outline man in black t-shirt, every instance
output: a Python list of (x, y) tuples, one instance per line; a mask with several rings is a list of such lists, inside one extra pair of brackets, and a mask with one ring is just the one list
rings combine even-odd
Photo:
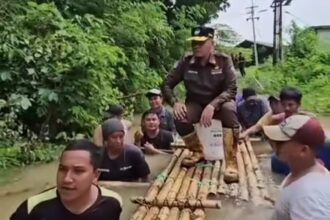
[(101, 166), (104, 172), (101, 173), (99, 180), (126, 181), (147, 181), (150, 173), (150, 169), (146, 161), (142, 152), (138, 147), (134, 145), (124, 144), (124, 135), (125, 137), (124, 127), (120, 120), (114, 118), (106, 120), (102, 125), (103, 138), (105, 142), (105, 147), (102, 160)]
[[(144, 114), (151, 111), (157, 114), (159, 118), (160, 122), (160, 126), (159, 124), (160, 129), (168, 131), (173, 133), (177, 132), (174, 124), (174, 120), (173, 113), (164, 107), (163, 102), (163, 98), (160, 90), (158, 89), (151, 89), (146, 93), (146, 97), (148, 98), (150, 106), (150, 109), (145, 112), (144, 113)], [(134, 144), (141, 146), (141, 139), (143, 135), (143, 118), (141, 121), (141, 131), (140, 129), (135, 132), (134, 137)]]
[(146, 112), (151, 111), (157, 114), (159, 118), (160, 122), (160, 128), (171, 132), (175, 132), (175, 127), (174, 122), (173, 113), (164, 107), (163, 102), (163, 98), (160, 90), (158, 89), (151, 89), (146, 93), (146, 97), (148, 98), (150, 106), (150, 109)]
[(147, 111), (149, 112), (145, 112), (142, 116), (143, 136), (141, 140), (141, 147), (143, 147), (145, 152), (149, 154), (156, 154), (163, 153), (162, 149), (169, 150), (171, 149), (171, 144), (173, 141), (173, 136), (171, 132), (161, 129), (160, 128), (160, 121), (159, 117), (156, 113), (152, 111)]
[(99, 174), (98, 168), (100, 159), (100, 155), (98, 147), (88, 140), (82, 140), (68, 146), (62, 153), (57, 173), (57, 187), (53, 188), (31, 197), (24, 201), (12, 215), (9, 220), (88, 220), (92, 219), (105, 220), (119, 220), (122, 209), (122, 198), (116, 193), (96, 185)]

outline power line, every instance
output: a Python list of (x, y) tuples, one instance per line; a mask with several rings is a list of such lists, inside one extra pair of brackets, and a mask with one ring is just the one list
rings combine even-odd
[(273, 0), (273, 1), (270, 7), (274, 9), (274, 22), (273, 41), (273, 65), (274, 65), (283, 59), (283, 42), (282, 35), (283, 29), (282, 25), (283, 21), (283, 6), (288, 6), (293, 1), (291, 0)]
[(310, 26), (310, 24), (309, 24), (305, 21), (291, 12), (286, 10), (285, 13), (289, 15), (290, 15), (298, 20), (307, 26)]
[(258, 25), (256, 28), (258, 37), (261, 38), (262, 38), (262, 37), (259, 27), (258, 29)]
[(274, 65), (279, 61), (282, 59), (282, 5), (284, 1), (282, 0), (274, 0), (271, 6), (272, 7), (274, 8), (274, 17), (273, 44), (273, 65)]
[(261, 18), (255, 16), (255, 9), (259, 7), (258, 6), (254, 4), (254, 0), (251, 0), (251, 6), (246, 9), (250, 9), (250, 11), (246, 14), (248, 14), (251, 16), (246, 19), (247, 21), (251, 20), (252, 22), (253, 39), (254, 45), (254, 51), (255, 65), (258, 66), (259, 64), (258, 55), (256, 39), (256, 35), (255, 20), (259, 20)]

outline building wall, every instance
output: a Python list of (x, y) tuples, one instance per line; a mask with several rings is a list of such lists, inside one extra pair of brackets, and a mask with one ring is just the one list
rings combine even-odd
[(317, 33), (320, 39), (325, 42), (330, 44), (330, 29), (320, 29), (316, 31), (318, 32)]

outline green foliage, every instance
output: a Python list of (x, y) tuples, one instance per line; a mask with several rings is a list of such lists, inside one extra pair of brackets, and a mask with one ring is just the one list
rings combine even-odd
[(108, 30), (110, 36), (112, 36), (117, 45), (123, 49), (128, 61), (126, 65), (122, 65), (117, 71), (123, 73), (121, 77), (117, 77), (113, 82), (120, 87), (124, 94), (128, 94), (136, 91), (143, 90), (153, 87), (157, 87), (162, 79), (162, 75), (167, 72), (169, 63), (174, 62), (170, 55), (169, 49), (167, 48), (167, 44), (173, 39), (174, 35), (172, 29), (167, 25), (166, 18), (161, 12), (163, 8), (161, 4), (142, 3), (127, 9), (117, 15), (114, 19), (107, 19), (108, 25), (114, 27)]
[(290, 31), (292, 38), (292, 43), (289, 48), (288, 52), (288, 56), (290, 57), (301, 58), (305, 58), (307, 54), (307, 56), (317, 53), (317, 49), (318, 39), (317, 35), (312, 31), (308, 29), (304, 29), (304, 30), (300, 29), (294, 22), (291, 27)]
[[(313, 111), (323, 113), (329, 113), (330, 105), (330, 98), (329, 100), (330, 89), (329, 85), (330, 79), (330, 55), (329, 51), (319, 50), (317, 46), (318, 44), (318, 40), (316, 34), (310, 30), (302, 30), (293, 25), (292, 44), (289, 46), (287, 55), (286, 62), (280, 65), (274, 67), (269, 63), (264, 65), (259, 68), (249, 68), (247, 77), (244, 78), (241, 83), (243, 87), (248, 86), (259, 88), (259, 92), (266, 93), (277, 93), (283, 86), (288, 85), (297, 87), (302, 90), (304, 95), (303, 100), (303, 108)], [(262, 89), (257, 82), (260, 82), (263, 87)]]
[(49, 144), (37, 142), (16, 142), (14, 146), (0, 146), (0, 168), (8, 168), (18, 166), (23, 166), (39, 162), (49, 162), (57, 159), (60, 153), (63, 149), (63, 147), (48, 143)]
[(239, 53), (242, 53), (243, 56), (246, 60), (246, 62), (252, 62), (252, 58), (253, 52), (251, 49), (236, 47), (225, 47), (220, 45), (219, 48), (219, 50), (229, 55), (234, 54), (232, 55), (238, 56)]
[(218, 41), (218, 43), (222, 46), (229, 47), (233, 47), (237, 44), (241, 42), (243, 40), (242, 36), (238, 33), (232, 28), (228, 25), (224, 24), (216, 24), (213, 26), (216, 30), (216, 33)]
[[(227, 0), (210, 0), (206, 1), (202, 0), (176, 0), (174, 5), (168, 9), (169, 20), (173, 19), (173, 14), (175, 14), (175, 10), (187, 8), (188, 9), (196, 9), (196, 11), (192, 10), (186, 10), (186, 15), (193, 18), (193, 20), (197, 22), (199, 24), (204, 24), (208, 22), (213, 18), (217, 17), (220, 10), (225, 10), (229, 5), (229, 1)], [(170, 2), (167, 0), (165, 0), (165, 2)], [(198, 16), (195, 15), (198, 14)]]
[[(119, 96), (120, 92), (113, 82), (116, 77), (114, 68), (119, 64), (127, 61), (120, 48), (110, 44), (103, 39), (104, 35), (102, 31), (102, 21), (87, 15), (76, 19), (77, 22), (84, 23), (84, 29), (77, 24), (64, 19), (53, 4), (39, 4), (29, 2), (23, 15), (15, 17), (11, 20), (1, 25), (0, 44), (1, 73), (0, 94), (6, 99), (15, 100), (20, 103), (23, 109), (21, 117), (24, 121), (28, 117), (34, 125), (41, 120), (54, 129), (58, 127), (59, 121), (65, 127), (74, 125), (77, 129), (84, 127), (90, 128), (95, 124), (101, 108)], [(30, 116), (34, 115), (34, 121)]]
[(101, 119), (103, 111), (111, 103), (119, 103), (125, 106), (128, 116), (134, 112), (146, 110), (147, 103), (143, 95), (137, 96), (128, 96), (133, 93), (140, 93), (153, 87), (158, 87), (161, 81), (174, 64), (184, 53), (188, 47), (186, 39), (189, 35), (191, 27), (208, 21), (229, 4), (227, 0), (203, 1), (199, 0), (189, 1), (182, 0), (173, 2), (168, 0), (87, 0), (14, 0), (8, 1), (0, 0), (0, 130), (0, 151), (1, 167), (27, 164), (37, 161), (46, 161), (51, 159), (57, 149), (52, 143), (67, 140), (81, 133), (88, 137)]

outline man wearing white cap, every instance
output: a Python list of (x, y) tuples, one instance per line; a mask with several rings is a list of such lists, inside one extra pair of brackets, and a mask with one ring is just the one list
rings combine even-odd
[(151, 89), (146, 93), (146, 97), (148, 98), (151, 109), (147, 111), (151, 111), (157, 114), (160, 120), (160, 128), (174, 133), (175, 129), (173, 114), (163, 106), (163, 99), (161, 91), (158, 89)]
[(275, 209), (274, 219), (279, 220), (326, 220), (330, 219), (330, 176), (329, 171), (315, 160), (319, 145), (324, 143), (325, 138), (325, 134), (322, 127), (317, 119), (306, 115), (294, 115), (285, 119), (281, 124), (272, 126), (264, 126), (263, 129), (265, 134), (274, 144), (276, 152), (280, 159), (284, 161), (289, 165), (291, 173), (285, 178), (281, 186), (282, 190)]
[[(159, 123), (159, 128), (167, 132), (174, 132), (176, 131), (174, 122), (174, 118), (172, 112), (167, 109), (163, 106), (163, 97), (161, 91), (158, 89), (151, 89), (145, 94), (149, 101), (150, 106), (149, 110), (145, 111), (143, 115), (147, 114), (148, 112), (152, 112), (156, 114), (158, 116), (160, 124)], [(137, 130), (134, 134), (134, 144), (140, 146), (141, 146), (142, 142), (141, 141), (143, 137), (145, 132), (143, 127), (144, 123), (143, 118), (142, 116), (141, 123), (141, 129)]]

